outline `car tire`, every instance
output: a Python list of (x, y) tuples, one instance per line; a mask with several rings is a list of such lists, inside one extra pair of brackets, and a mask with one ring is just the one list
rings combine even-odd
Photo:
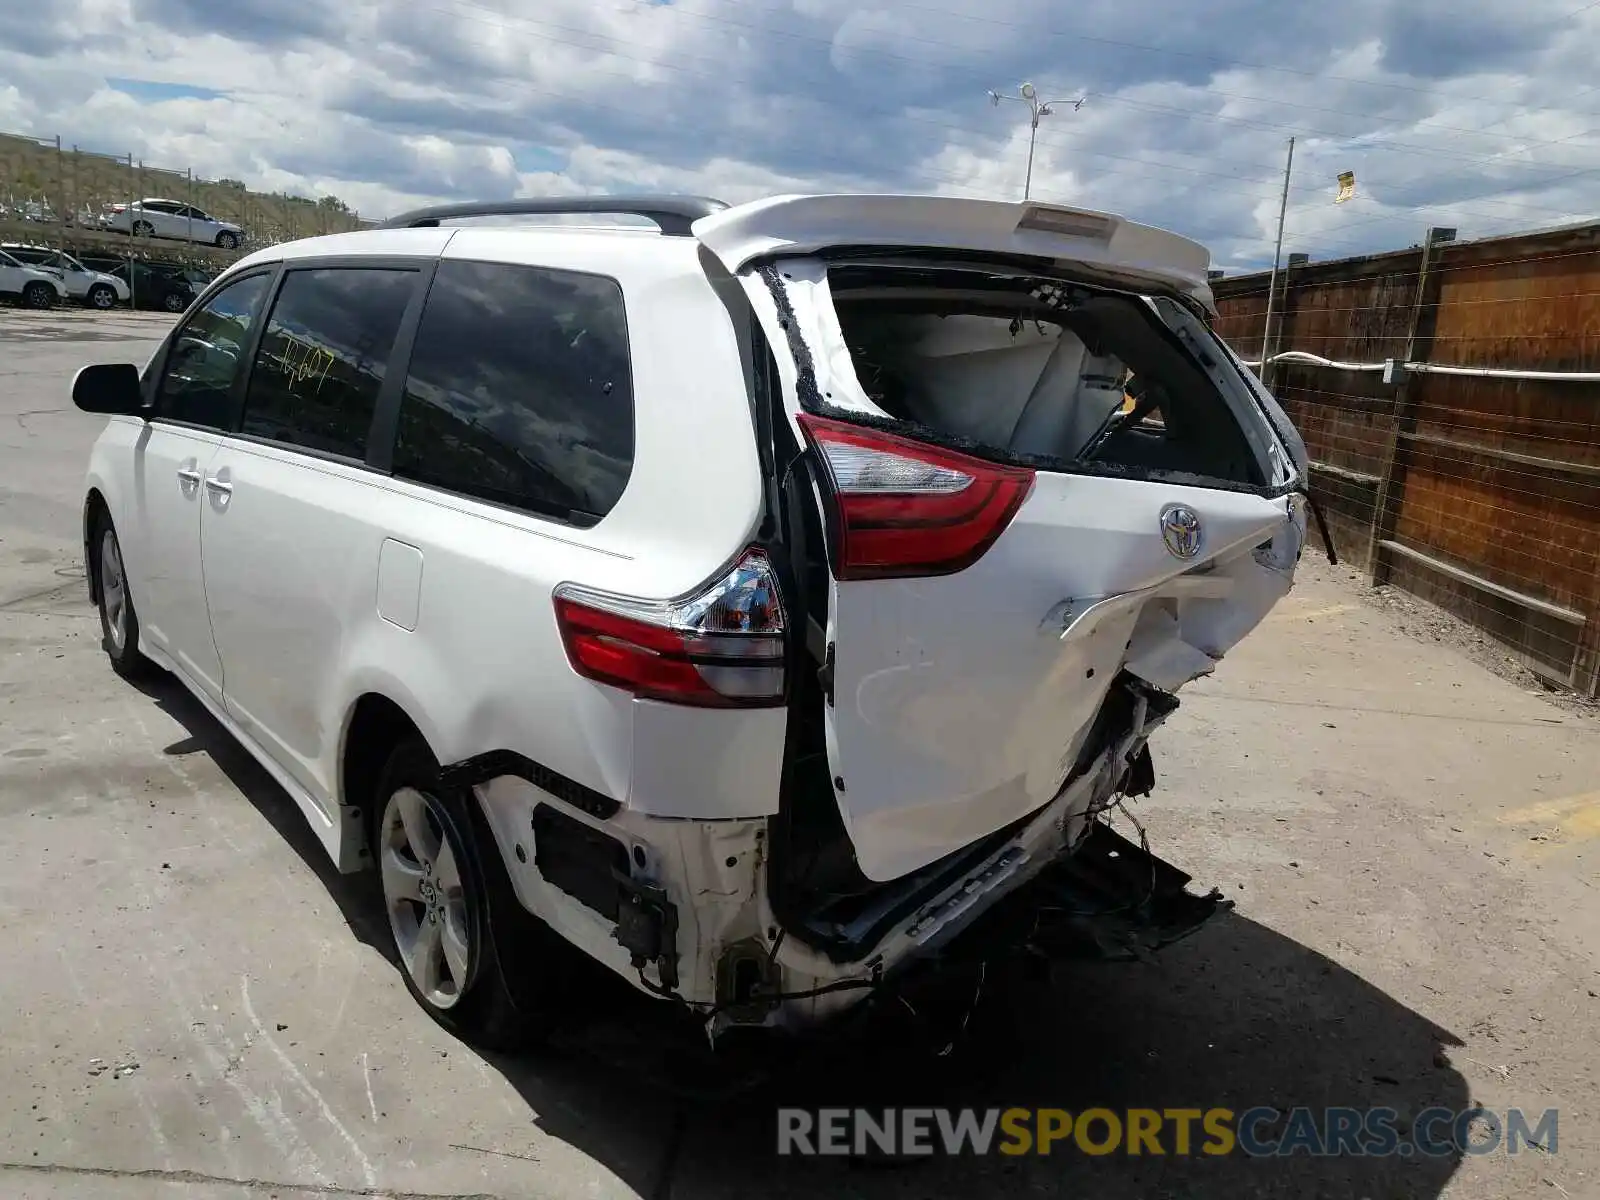
[(34, 281), (27, 284), (22, 293), (22, 301), (25, 307), (33, 309), (48, 309), (54, 306), (56, 298), (55, 290), (47, 283), (39, 281)]
[(172, 313), (182, 313), (188, 308), (188, 301), (178, 292), (167, 292), (162, 299), (162, 306), (165, 311)]
[(132, 223), (131, 230), (132, 236), (153, 237), (155, 232), (153, 224), (146, 220), (137, 220)]
[(217, 234), (216, 244), (218, 247), (226, 250), (233, 250), (238, 248), (240, 239), (235, 233), (224, 231)]
[(395, 747), (382, 771), (369, 827), (369, 839), (394, 952), (406, 988), (427, 1014), (448, 1031), (481, 1049), (519, 1051), (542, 1040), (552, 1027), (565, 969), (574, 951), (519, 903), (481, 808), (470, 792), (441, 787), (438, 764), (424, 743), (409, 739)]
[(115, 671), (124, 678), (135, 679), (145, 677), (151, 673), (153, 665), (139, 650), (139, 620), (129, 588), (120, 543), (110, 516), (102, 515), (95, 523), (91, 543), (90, 568), (94, 573), (94, 588), (102, 630), (102, 645)]
[(114, 307), (117, 299), (115, 291), (112, 287), (102, 284), (92, 286), (86, 297), (86, 301), (89, 307), (101, 310), (108, 310)]

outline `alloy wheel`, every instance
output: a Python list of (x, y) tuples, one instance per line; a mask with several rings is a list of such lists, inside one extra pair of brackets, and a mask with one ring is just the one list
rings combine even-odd
[(383, 893), (396, 948), (418, 992), (435, 1008), (446, 1011), (459, 1003), (467, 986), (472, 958), (472, 932), (458, 851), (436, 801), (413, 788), (403, 786), (388, 799), (381, 823), (378, 854)]
[(116, 652), (121, 653), (127, 641), (127, 589), (120, 549), (114, 531), (108, 528), (103, 532), (100, 548), (100, 589), (107, 636)]

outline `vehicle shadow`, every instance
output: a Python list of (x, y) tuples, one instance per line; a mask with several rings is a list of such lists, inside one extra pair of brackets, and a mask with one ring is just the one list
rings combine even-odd
[[(1222, 912), (1196, 934), (1147, 963), (1057, 963), (1044, 980), (1014, 967), (989, 967), (980, 992), (970, 971), (950, 984), (942, 1021), (929, 1021), (925, 1039), (910, 1014), (893, 1006), (834, 1044), (822, 1038), (755, 1061), (769, 1076), (724, 1098), (683, 1094), (713, 1072), (695, 1070), (696, 1053), (654, 1004), (632, 1014), (625, 1036), (602, 1030), (605, 1067), (584, 1072), (576, 1055), (561, 1073), (538, 1061), (489, 1060), (529, 1100), (541, 1129), (601, 1161), (646, 1197), (848, 1196), (985, 1196), (1024, 1193), (1117, 1199), (1123, 1197), (1437, 1197), (1459, 1165), (1459, 1155), (1438, 1158), (1205, 1155), (1198, 1121), (1190, 1155), (1177, 1155), (1171, 1130), (1162, 1137), (1166, 1155), (1085, 1154), (1068, 1138), (1044, 1154), (882, 1161), (777, 1155), (777, 1107), (919, 1108), (1199, 1109), (1390, 1108), (1402, 1133), (1425, 1108), (1471, 1108), (1467, 1084), (1442, 1052), (1461, 1040), (1324, 957), (1237, 913)], [(646, 1173), (628, 1127), (643, 1089), (653, 1089), (675, 1115), (668, 1143)], [(1256, 1132), (1275, 1139), (1284, 1125), (1268, 1121)]]
[(393, 964), (397, 962), (381, 901), (368, 875), (343, 875), (335, 868), (309, 824), (292, 799), (266, 771), (182, 684), (170, 676), (159, 673), (134, 681), (136, 686), (189, 735), (163, 748), (164, 755), (206, 754), (262, 817), (318, 878), (338, 907), (343, 920), (359, 941), (378, 951)]
[[(1438, 1197), (1450, 1181), (1460, 1158), (1205, 1155), (1198, 1125), (1190, 1155), (1174, 1154), (1171, 1134), (1164, 1136), (1165, 1155), (1086, 1154), (1067, 1138), (1044, 1155), (879, 1160), (778, 1156), (776, 1111), (782, 1105), (878, 1109), (885, 1107), (1155, 1109), (1383, 1107), (1397, 1111), (1399, 1130), (1426, 1108), (1471, 1108), (1468, 1086), (1444, 1053), (1460, 1039), (1324, 956), (1234, 911), (1222, 911), (1197, 933), (1145, 963), (1055, 963), (1043, 972), (1013, 963), (961, 968), (831, 1035), (801, 1040), (729, 1037), (712, 1055), (699, 1020), (607, 977), (582, 998), (583, 1018), (538, 1052), (516, 1057), (474, 1052), (518, 1090), (541, 1132), (570, 1144), (648, 1200), (837, 1195), (891, 1199), (1029, 1194), (1122, 1197)], [(384, 914), (367, 877), (338, 874), (289, 797), (180, 684), (158, 679), (142, 688), (191, 734), (168, 753), (206, 752), (321, 880), (354, 935), (393, 961)]]

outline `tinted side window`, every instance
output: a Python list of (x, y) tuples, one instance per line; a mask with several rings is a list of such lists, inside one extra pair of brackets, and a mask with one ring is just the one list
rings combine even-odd
[(400, 413), (394, 473), (447, 489), (585, 525), (594, 524), (616, 504), (631, 472), (634, 447), (634, 418), (626, 319), (621, 288), (615, 280), (601, 276), (513, 265), (450, 261), (440, 263), (422, 316)]
[(255, 320), (272, 276), (260, 273), (237, 281), (216, 294), (180, 329), (171, 346), (156, 403), (156, 415), (220, 429), (228, 426), (233, 415), (229, 396)]
[(369, 429), (393, 345), (419, 274), (412, 269), (330, 268), (287, 272), (260, 344), (245, 405), (242, 432), (356, 459), (365, 459)]

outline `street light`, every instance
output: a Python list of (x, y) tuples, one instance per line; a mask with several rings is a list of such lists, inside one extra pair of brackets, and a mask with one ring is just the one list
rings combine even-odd
[(1080, 97), (1075, 100), (1058, 99), (1041, 101), (1034, 85), (1030, 82), (1022, 82), (1017, 95), (1003, 94), (990, 89), (987, 93), (993, 106), (998, 107), (1002, 100), (1026, 103), (1030, 111), (1030, 140), (1024, 198), (1028, 200), (1031, 190), (1031, 176), (1037, 131), (1041, 117), (1053, 114), (1055, 105), (1071, 103), (1074, 111), (1081, 108), (1087, 97)]

